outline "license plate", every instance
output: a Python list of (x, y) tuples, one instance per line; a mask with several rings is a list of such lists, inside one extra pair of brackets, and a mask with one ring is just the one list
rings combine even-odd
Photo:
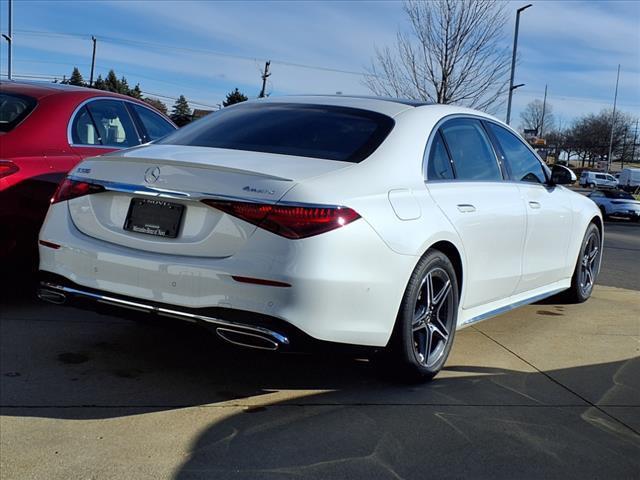
[(133, 198), (131, 201), (125, 223), (123, 228), (128, 231), (145, 234), (170, 238), (176, 238), (178, 234), (184, 210), (184, 205), (164, 201), (155, 199)]

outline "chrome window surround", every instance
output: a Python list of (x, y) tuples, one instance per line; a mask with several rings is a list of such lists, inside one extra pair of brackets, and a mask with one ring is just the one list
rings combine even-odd
[(156, 115), (161, 116), (162, 119), (166, 121), (162, 116), (157, 113), (153, 108), (139, 103), (117, 97), (105, 96), (97, 96), (85, 100), (78, 105), (71, 114), (67, 127), (67, 140), (70, 147), (96, 148), (101, 149), (112, 149), (119, 150), (127, 148), (131, 148), (142, 144), (142, 140), (141, 133), (138, 128), (127, 107), (125, 108), (138, 137), (138, 145), (135, 145), (127, 147), (119, 147), (104, 145), (77, 144), (73, 142), (72, 129), (73, 123), (80, 110), (85, 106), (94, 101), (105, 100), (112, 100), (119, 101), (123, 103), (138, 105), (149, 110)]
[[(427, 143), (423, 153), (422, 166), (422, 175), (425, 183), (448, 183), (455, 182), (490, 183), (511, 182), (521, 184), (537, 185), (536, 183), (524, 182), (507, 178), (497, 181), (479, 180), (461, 180), (456, 178), (452, 179), (447, 179), (429, 180), (427, 176), (427, 170), (430, 153), (434, 137), (436, 133), (443, 124), (450, 120), (462, 118), (465, 119), (473, 119), (492, 123), (504, 128), (504, 125), (492, 119), (477, 115), (464, 113), (448, 115), (440, 119), (432, 129), (429, 135)], [(491, 147), (501, 172), (506, 172), (506, 165), (503, 165), (495, 148), (491, 135), (487, 133), (490, 141)], [(545, 172), (548, 169), (537, 153), (525, 142), (523, 142), (541, 163)], [(515, 132), (517, 138), (519, 139), (519, 135)], [(510, 129), (506, 129), (513, 133)], [(542, 183), (538, 185), (544, 186)]]

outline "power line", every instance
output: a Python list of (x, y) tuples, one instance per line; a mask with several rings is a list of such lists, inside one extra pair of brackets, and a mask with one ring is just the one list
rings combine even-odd
[[(100, 35), (95, 37), (106, 43), (111, 43), (138, 46), (143, 46), (155, 48), (163, 50), (170, 50), (194, 53), (229, 58), (246, 61), (265, 61), (268, 59), (226, 53), (214, 50), (185, 47), (157, 43), (109, 36), (104, 36)], [(355, 71), (300, 63), (281, 60), (271, 60), (272, 63), (286, 66), (338, 73), (361, 76), (370, 75), (360, 71)], [(92, 36), (88, 34), (76, 33), (51, 32), (35, 30), (16, 30), (16, 32), (37, 36), (62, 37), (73, 37), (87, 39)]]
[[(47, 80), (52, 81), (63, 77), (66, 75), (48, 75), (25, 73), (27, 74), (13, 74), (12, 78), (24, 79), (43, 80)], [(178, 100), (178, 97), (174, 97), (151, 92), (144, 90), (140, 90), (144, 95), (156, 97), (174, 101)], [(218, 107), (217, 105), (213, 105), (196, 100), (189, 99), (188, 102), (194, 105), (217, 109)], [(7, 77), (6, 72), (0, 73), (0, 77)]]

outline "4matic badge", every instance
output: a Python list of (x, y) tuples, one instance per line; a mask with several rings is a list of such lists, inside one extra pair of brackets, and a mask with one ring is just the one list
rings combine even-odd
[(263, 194), (273, 195), (275, 194), (275, 190), (265, 189), (261, 189), (249, 186), (244, 186), (243, 191), (254, 193)]

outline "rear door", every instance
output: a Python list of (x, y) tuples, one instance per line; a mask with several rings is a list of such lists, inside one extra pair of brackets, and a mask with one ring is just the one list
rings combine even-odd
[(572, 231), (573, 210), (569, 192), (562, 187), (551, 187), (546, 184), (548, 174), (541, 161), (527, 145), (509, 130), (493, 122), (486, 122), (487, 128), (497, 143), (496, 147), (508, 171), (510, 178), (518, 188), (523, 199), (527, 218), (526, 234), (522, 264), (522, 277), (516, 289), (515, 293), (531, 290), (561, 280), (563, 271), (567, 268), (569, 243)]
[(510, 297), (521, 276), (521, 258), (525, 234), (526, 213), (517, 185), (504, 181), (502, 168), (481, 121), (474, 118), (454, 118), (442, 124), (431, 141), (427, 169), (427, 187), (430, 194), (457, 231), (464, 246), (467, 265), (465, 296), (462, 300), (463, 309)]
[(135, 126), (134, 122), (123, 101), (115, 99), (96, 99), (88, 102), (78, 110), (70, 121), (69, 132), (69, 143), (76, 154), (83, 158), (90, 156), (96, 156), (116, 150), (135, 146), (142, 143), (142, 136)]

